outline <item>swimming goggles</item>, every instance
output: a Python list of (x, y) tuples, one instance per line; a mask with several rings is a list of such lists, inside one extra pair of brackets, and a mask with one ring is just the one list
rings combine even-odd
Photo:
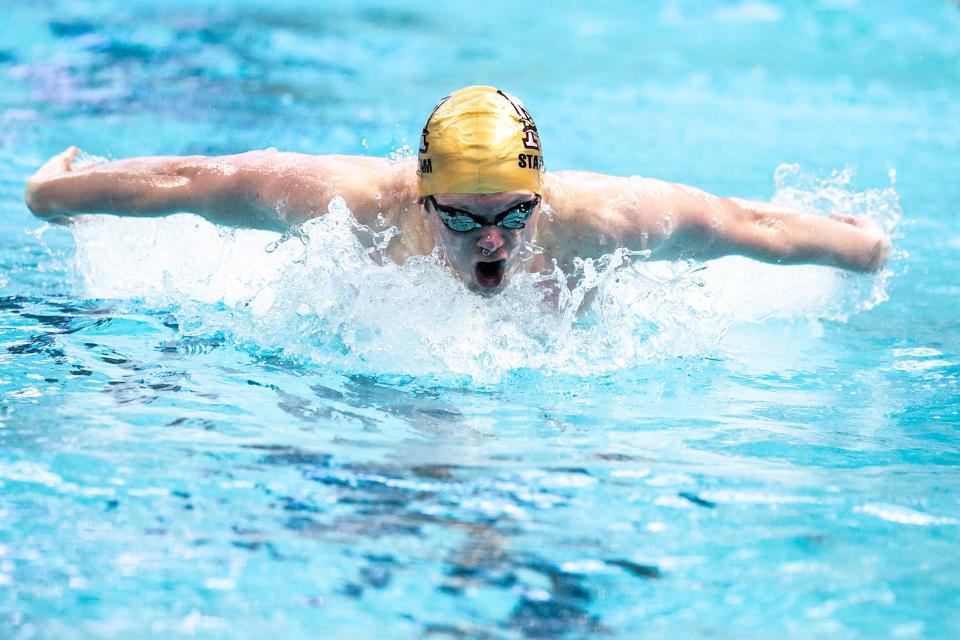
[[(432, 195), (426, 197), (437, 211), (442, 222), (451, 230), (457, 232), (467, 232), (490, 224), (471, 213), (457, 208), (438, 204)], [(498, 215), (494, 224), (502, 228), (514, 230), (522, 229), (540, 201), (540, 196), (536, 195), (532, 200), (519, 203)]]

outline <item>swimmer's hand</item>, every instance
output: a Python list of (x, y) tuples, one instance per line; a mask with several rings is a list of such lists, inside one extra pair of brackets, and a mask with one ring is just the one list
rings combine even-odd
[(866, 243), (874, 247), (866, 262), (864, 270), (869, 271), (878, 271), (886, 266), (892, 247), (889, 237), (875, 220), (868, 218), (836, 213), (832, 213), (828, 217), (832, 220), (855, 227), (863, 233)]
[(53, 179), (63, 176), (73, 170), (73, 164), (81, 150), (75, 146), (71, 146), (63, 151), (53, 156), (38, 169), (28, 180), (25, 192), (25, 201), (28, 207), (34, 215), (50, 223), (65, 225), (70, 223), (70, 217), (57, 209), (43, 196), (42, 187)]

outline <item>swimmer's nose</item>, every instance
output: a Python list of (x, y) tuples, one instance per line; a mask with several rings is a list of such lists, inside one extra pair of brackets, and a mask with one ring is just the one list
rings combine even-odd
[(498, 227), (492, 225), (483, 227), (481, 234), (477, 242), (477, 246), (487, 254), (491, 254), (501, 248), (504, 244), (504, 239), (502, 233)]

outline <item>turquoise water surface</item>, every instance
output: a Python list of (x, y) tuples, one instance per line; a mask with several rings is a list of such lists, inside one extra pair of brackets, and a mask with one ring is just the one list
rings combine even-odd
[[(0, 638), (783, 638), (953, 638), (960, 634), (960, 419), (958, 415), (960, 284), (960, 7), (946, 0), (920, 2), (660, 0), (640, 3), (425, 3), (13, 1), (0, 30)], [(48, 227), (30, 215), (21, 198), (26, 178), (49, 156), (73, 144), (96, 156), (229, 153), (269, 147), (305, 152), (407, 156), (433, 103), (454, 88), (489, 83), (522, 97), (537, 120), (549, 166), (682, 181), (717, 193), (870, 216), (892, 233), (896, 252), (884, 273), (858, 277), (826, 268), (759, 265), (734, 257), (699, 265), (620, 263), (618, 254), (585, 265), (570, 296), (596, 296), (583, 316), (544, 308), (532, 279), (522, 278), (494, 300), (471, 295), (431, 258), (377, 267), (353, 239), (352, 214), (335, 200), (328, 215), (288, 235), (221, 229), (186, 214), (152, 221), (86, 216), (69, 229)]]

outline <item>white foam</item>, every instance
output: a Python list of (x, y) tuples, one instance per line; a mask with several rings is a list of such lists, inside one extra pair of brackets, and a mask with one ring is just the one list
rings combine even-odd
[(917, 347), (913, 348), (893, 349), (892, 352), (894, 356), (899, 358), (904, 356), (911, 357), (933, 357), (943, 355), (942, 352), (936, 349), (928, 347)]
[(902, 371), (919, 372), (939, 368), (950, 367), (954, 365), (953, 362), (941, 359), (934, 359), (930, 360), (905, 360), (899, 361), (890, 366), (893, 369)]
[(933, 516), (902, 506), (884, 503), (868, 503), (855, 508), (854, 511), (870, 515), (893, 523), (919, 526), (946, 525), (958, 525), (960, 521), (955, 518)]

